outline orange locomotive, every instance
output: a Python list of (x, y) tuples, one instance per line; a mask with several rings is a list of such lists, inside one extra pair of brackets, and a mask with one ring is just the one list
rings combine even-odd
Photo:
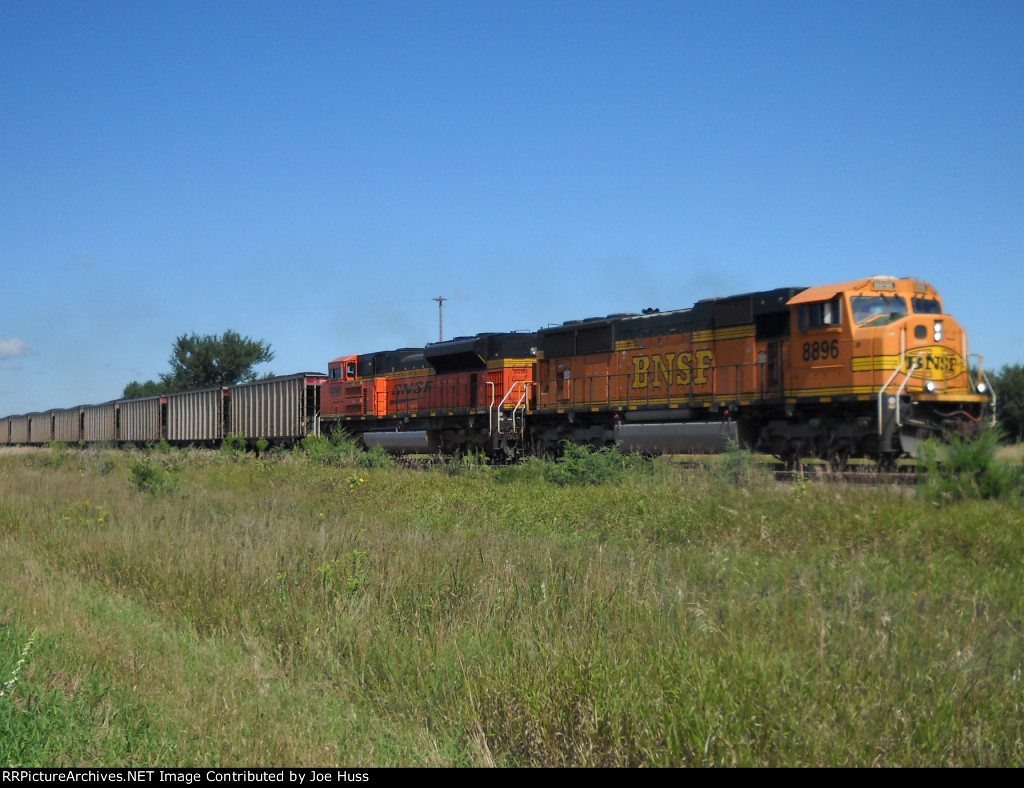
[(874, 277), (847, 283), (810, 288), (788, 288), (698, 302), (692, 308), (662, 312), (656, 310), (571, 322), (530, 334), (484, 334), (411, 350), (340, 358), (333, 362), (321, 397), (324, 419), (363, 436), (364, 443), (399, 452), (478, 448), (498, 458), (557, 451), (564, 441), (617, 446), (626, 451), (683, 453), (721, 450), (732, 441), (791, 460), (811, 454), (839, 461), (854, 455), (887, 460), (915, 452), (922, 439), (950, 430), (972, 433), (990, 411), (991, 400), (980, 362), (971, 374), (965, 331), (942, 308), (941, 300), (932, 287), (916, 280)]
[(321, 393), (322, 422), (327, 428), (337, 424), (360, 436), (367, 447), (381, 446), (393, 453), (483, 451), (491, 455), (514, 457), (522, 453), (524, 442), (524, 421), (532, 400), (536, 361), (536, 334), (521, 333), (485, 334), (414, 348), (341, 357), (331, 362)]

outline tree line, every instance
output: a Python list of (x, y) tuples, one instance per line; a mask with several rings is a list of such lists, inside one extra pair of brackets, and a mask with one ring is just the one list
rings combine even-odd
[(1013, 365), (1004, 365), (1000, 372), (990, 377), (997, 399), (997, 418), (999, 427), (1008, 442), (1024, 442), (1024, 364)]

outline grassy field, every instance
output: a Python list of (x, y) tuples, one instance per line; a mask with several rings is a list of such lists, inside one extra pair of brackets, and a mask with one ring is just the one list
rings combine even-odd
[(60, 449), (0, 455), (0, 765), (701, 766), (1018, 766), (1024, 764), (1024, 532), (1019, 495), (998, 499), (807, 483), (777, 486), (741, 454), (706, 472), (681, 471), (670, 463), (597, 455), (499, 470), (465, 462), (425, 471), (397, 469), (378, 457), (338, 456), (316, 446), (260, 458), (235, 452), (126, 452)]

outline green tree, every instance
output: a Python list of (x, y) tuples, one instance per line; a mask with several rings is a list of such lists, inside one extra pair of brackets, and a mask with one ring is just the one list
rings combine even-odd
[(255, 380), (259, 377), (253, 369), (258, 364), (268, 362), (275, 358), (270, 344), (242, 336), (233, 330), (227, 330), (221, 335), (182, 335), (176, 339), (169, 361), (171, 369), (168, 373), (160, 374), (160, 381), (130, 382), (123, 393), (126, 398), (137, 398), (161, 393), (209, 386), (228, 385)]
[(147, 381), (143, 383), (133, 381), (126, 385), (122, 396), (126, 399), (137, 399), (151, 396), (155, 396), (167, 391), (166, 387), (160, 381)]
[(994, 375), (991, 379), (997, 398), (997, 418), (1001, 429), (1008, 438), (1018, 442), (1024, 440), (1024, 365), (1016, 364), (1011, 366), (1005, 364), (998, 374)]
[(269, 345), (240, 335), (236, 332), (229, 330), (222, 335), (192, 335), (178, 337), (169, 360), (171, 367), (170, 373), (160, 376), (165, 383), (173, 383), (179, 390), (206, 386), (227, 385), (255, 380), (259, 377), (252, 369), (255, 365), (273, 360), (274, 354)]

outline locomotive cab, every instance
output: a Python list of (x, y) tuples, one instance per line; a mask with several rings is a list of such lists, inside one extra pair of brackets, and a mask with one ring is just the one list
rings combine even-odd
[(329, 363), (328, 367), (330, 380), (344, 382), (356, 380), (358, 376), (357, 372), (358, 368), (358, 356), (344, 356), (336, 359)]
[(870, 453), (882, 455), (915, 454), (921, 441), (949, 429), (965, 435), (975, 432), (983, 420), (989, 399), (979, 360), (977, 378), (971, 375), (966, 335), (959, 323), (944, 311), (941, 298), (931, 286), (918, 280), (878, 276), (867, 279), (807, 289), (789, 300), (794, 328), (787, 368), (787, 401), (820, 412), (819, 420), (831, 431), (833, 443), (838, 435), (857, 433), (846, 425), (854, 418), (863, 426), (871, 426)]
[(359, 418), (386, 413), (386, 384), (384, 379), (375, 377), (374, 370), (373, 356), (350, 355), (336, 358), (328, 364), (328, 377), (321, 386), (321, 406), (324, 417), (354, 417)]

